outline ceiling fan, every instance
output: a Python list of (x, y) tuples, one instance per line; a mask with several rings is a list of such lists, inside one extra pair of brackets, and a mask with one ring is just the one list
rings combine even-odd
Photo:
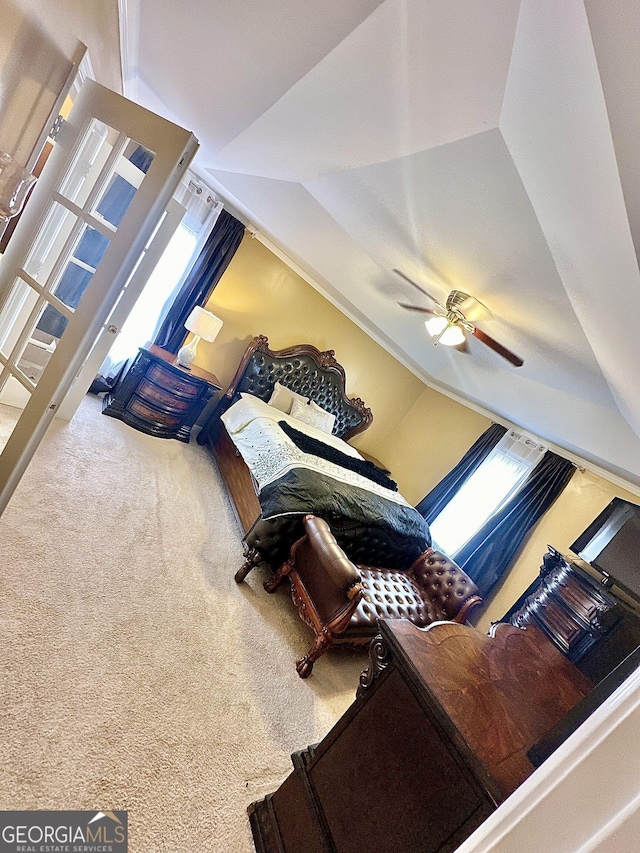
[(435, 308), (431, 309), (404, 303), (397, 303), (403, 308), (432, 316), (425, 324), (430, 335), (434, 338), (433, 345), (441, 344), (462, 348), (465, 344), (465, 330), (500, 355), (516, 367), (522, 366), (523, 360), (480, 329), (468, 319), (468, 315), (485, 312), (489, 317), (491, 312), (478, 300), (461, 290), (452, 290), (443, 305), (426, 290), (398, 269), (393, 269), (395, 273), (434, 302)]

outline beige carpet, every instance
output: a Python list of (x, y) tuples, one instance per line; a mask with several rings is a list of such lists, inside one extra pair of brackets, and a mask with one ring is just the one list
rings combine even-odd
[[(359, 673), (366, 663), (364, 653), (333, 649), (317, 664), (310, 680), (299, 680), (293, 662), (310, 643), (310, 632), (300, 621), (285, 590), (269, 597), (260, 586), (265, 574), (255, 570), (244, 585), (236, 586), (232, 576), (241, 561), (240, 534), (212, 458), (205, 448), (148, 437), (100, 414), (100, 400), (88, 396), (71, 424), (54, 423), (0, 521), (0, 809), (128, 809), (131, 853), (242, 853), (253, 850), (245, 808), (248, 803), (275, 789), (290, 770), (289, 753), (321, 739), (352, 701)], [(13, 413), (0, 407), (0, 433)]]

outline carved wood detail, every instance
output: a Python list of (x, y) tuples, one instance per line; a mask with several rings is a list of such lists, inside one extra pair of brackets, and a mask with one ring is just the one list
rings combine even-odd
[(308, 356), (317, 364), (320, 369), (334, 374), (338, 377), (344, 403), (348, 407), (356, 411), (361, 419), (358, 425), (344, 433), (341, 437), (346, 440), (366, 430), (373, 422), (373, 413), (359, 397), (349, 398), (346, 393), (346, 375), (344, 367), (336, 360), (334, 350), (321, 351), (311, 344), (301, 344), (275, 351), (270, 349), (268, 339), (265, 335), (258, 335), (251, 342), (243, 355), (232, 381), (217, 406), (208, 425), (203, 430), (198, 443), (204, 443), (213, 429), (213, 421), (218, 419), (231, 404), (236, 395), (240, 384), (255, 353), (261, 353), (270, 360), (280, 360), (300, 356)]
[(534, 625), (588, 677), (597, 683), (610, 674), (640, 644), (640, 619), (636, 610), (630, 607), (610, 589), (606, 589), (596, 578), (578, 563), (568, 559), (549, 545), (538, 577), (504, 615), (500, 623), (509, 622), (519, 628)]
[(245, 561), (241, 567), (237, 571), (234, 578), (237, 583), (242, 583), (253, 568), (262, 562), (262, 557), (259, 551), (254, 548), (250, 548), (245, 542), (243, 545), (243, 552), (245, 557)]
[(361, 673), (358, 690), (356, 695), (359, 697), (371, 687), (377, 677), (381, 674), (391, 661), (392, 655), (385, 641), (381, 635), (377, 635), (371, 642), (369, 648), (369, 656), (370, 664), (368, 668)]
[(264, 589), (270, 594), (275, 592), (293, 569), (293, 564), (291, 559), (285, 562), (274, 574), (271, 578), (265, 581), (263, 585)]
[(315, 662), (332, 644), (333, 638), (328, 629), (324, 628), (321, 634), (317, 636), (311, 648), (308, 653), (296, 662), (296, 668), (298, 673), (301, 678), (307, 678), (311, 673)]
[(318, 626), (318, 620), (311, 602), (302, 585), (292, 576), (290, 589), (292, 600), (297, 609), (301, 619), (315, 632), (319, 628), (322, 632), (322, 626)]

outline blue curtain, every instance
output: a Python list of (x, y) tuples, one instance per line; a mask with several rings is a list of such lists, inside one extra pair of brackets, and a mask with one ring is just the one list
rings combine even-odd
[(513, 498), (478, 531), (455, 555), (455, 560), (474, 581), (485, 598), (510, 567), (528, 532), (553, 503), (569, 482), (575, 470), (574, 464), (548, 450), (541, 461), (537, 464)]
[(155, 339), (157, 345), (173, 353), (177, 353), (187, 336), (187, 331), (184, 324), (194, 307), (205, 304), (237, 250), (244, 235), (244, 226), (229, 213), (223, 209), (209, 237), (176, 298)]
[(416, 508), (430, 525), (464, 483), (479, 466), (504, 435), (507, 431), (506, 427), (493, 423), (476, 441), (460, 461), (420, 502)]

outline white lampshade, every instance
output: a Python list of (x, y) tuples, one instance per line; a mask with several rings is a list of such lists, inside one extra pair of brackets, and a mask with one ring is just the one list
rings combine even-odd
[(208, 311), (197, 305), (189, 315), (185, 323), (185, 327), (192, 333), (209, 342), (213, 342), (218, 334), (223, 325), (223, 321)]
[(177, 364), (189, 370), (196, 357), (198, 344), (201, 338), (209, 342), (213, 342), (223, 325), (223, 321), (211, 313), (197, 305), (189, 315), (184, 325), (194, 336), (190, 343), (185, 345), (177, 353)]
[(435, 337), (445, 330), (438, 342), (447, 346), (459, 346), (464, 342), (465, 338), (463, 330), (458, 326), (455, 325), (451, 326), (445, 317), (437, 316), (431, 318), (424, 323), (431, 337)]

